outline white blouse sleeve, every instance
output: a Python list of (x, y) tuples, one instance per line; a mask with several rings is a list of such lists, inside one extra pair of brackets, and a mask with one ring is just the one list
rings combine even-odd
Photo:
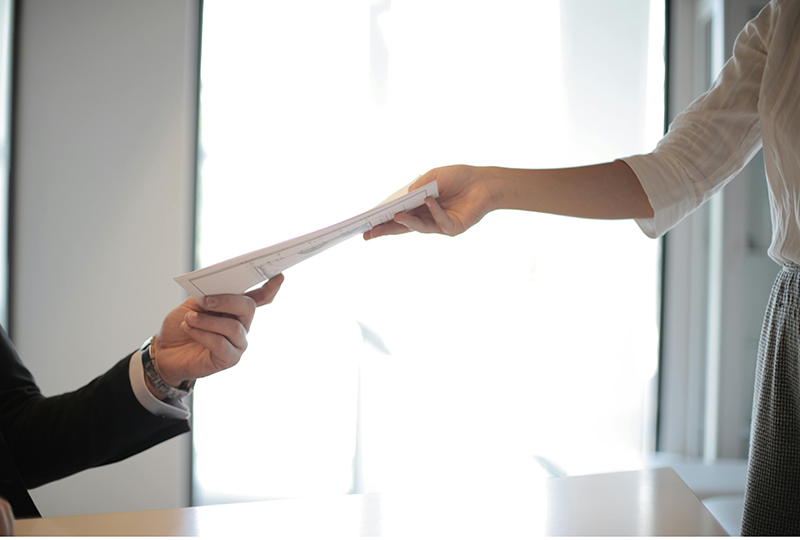
[(761, 130), (758, 111), (759, 94), (766, 62), (773, 15), (771, 3), (754, 19), (750, 21), (736, 39), (733, 56), (725, 65), (712, 87), (675, 118), (667, 133), (651, 154), (628, 157), (623, 159), (637, 175), (654, 210), (654, 218), (636, 220), (643, 232), (653, 238), (663, 235), (717, 192), (745, 166), (761, 147)]

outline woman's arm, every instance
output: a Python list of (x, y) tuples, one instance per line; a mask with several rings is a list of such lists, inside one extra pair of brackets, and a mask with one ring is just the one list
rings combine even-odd
[(426, 199), (426, 205), (407, 213), (398, 213), (391, 222), (376, 227), (364, 235), (365, 239), (411, 231), (446, 234), (453, 236), (464, 232), (491, 211), (499, 209), (514, 209), (588, 218), (608, 219), (653, 218), (653, 210), (638, 179), (629, 166), (620, 160), (609, 163), (565, 169), (514, 169), (495, 167), (473, 167), (461, 165), (433, 169), (418, 179), (410, 188), (414, 189), (437, 180), (440, 197)]

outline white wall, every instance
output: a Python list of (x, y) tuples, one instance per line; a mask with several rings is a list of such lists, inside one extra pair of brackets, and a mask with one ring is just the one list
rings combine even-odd
[[(15, 122), (13, 196), (12, 309), (10, 327), (15, 344), (46, 394), (71, 390), (97, 376), (156, 332), (165, 313), (185, 297), (171, 278), (191, 268), (199, 4), (190, 0), (20, 0)], [(33, 491), (33, 496), (45, 516), (179, 507), (189, 502), (190, 438), (185, 435), (119, 464), (88, 471)]]

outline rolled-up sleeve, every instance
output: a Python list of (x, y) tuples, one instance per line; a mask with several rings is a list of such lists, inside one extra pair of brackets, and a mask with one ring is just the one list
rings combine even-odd
[(761, 128), (759, 120), (758, 102), (766, 61), (772, 18), (771, 5), (768, 5), (737, 37), (732, 58), (727, 62), (712, 87), (675, 118), (668, 131), (652, 153), (623, 158), (639, 179), (654, 211), (654, 218), (636, 220), (640, 227), (647, 235), (654, 238), (664, 234), (706, 201), (732, 179), (761, 148)]

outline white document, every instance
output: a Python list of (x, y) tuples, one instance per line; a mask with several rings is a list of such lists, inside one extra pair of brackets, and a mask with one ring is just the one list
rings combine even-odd
[(176, 282), (193, 296), (199, 302), (206, 296), (220, 294), (241, 294), (256, 285), (281, 273), (285, 270), (353, 236), (362, 234), (378, 225), (391, 221), (396, 213), (409, 211), (424, 204), (424, 199), (428, 197), (438, 198), (437, 182), (433, 182), (409, 193), (409, 184), (372, 209), (359, 215), (321, 230), (215, 264), (174, 278)]

